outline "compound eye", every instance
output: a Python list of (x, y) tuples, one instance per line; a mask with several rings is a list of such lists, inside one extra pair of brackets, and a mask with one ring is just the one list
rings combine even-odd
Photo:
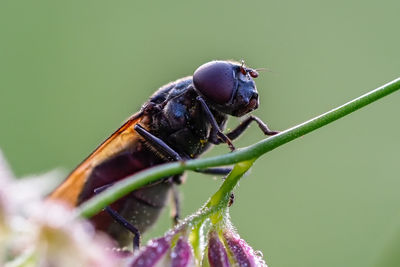
[(200, 66), (194, 73), (193, 78), (193, 82), (196, 89), (208, 99), (218, 104), (222, 104), (226, 103), (230, 100), (234, 90), (235, 82), (234, 74), (232, 65), (227, 62), (221, 61), (213, 61)]

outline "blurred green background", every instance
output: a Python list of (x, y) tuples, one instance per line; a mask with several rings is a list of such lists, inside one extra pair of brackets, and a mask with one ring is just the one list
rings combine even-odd
[[(254, 113), (265, 120), (274, 129), (285, 129), (337, 106), (399, 76), (400, 64), (399, 1), (148, 1), (2, 1), (0, 5), (0, 146), (18, 176), (42, 172), (61, 167), (69, 171), (112, 132), (160, 86), (172, 80), (191, 74), (201, 64), (214, 59), (245, 59), (248, 66), (268, 68), (272, 72), (263, 72), (257, 80), (261, 101), (261, 107)], [(396, 93), (349, 116), (267, 154), (256, 162), (250, 175), (243, 179), (236, 191), (236, 201), (232, 209), (232, 219), (240, 234), (255, 248), (261, 250), (270, 266), (400, 266), (400, 241), (399, 112), (400, 94)], [(182, 186), (185, 215), (192, 213), (217, 189), (221, 181), (190, 173), (186, 184)], [(264, 137), (256, 127), (252, 128), (236, 143), (237, 147), (249, 145)], [(161, 234), (170, 224), (166, 214), (146, 238)], [(206, 156), (229, 152), (223, 145), (212, 150)], [(239, 122), (232, 119), (230, 126)]]

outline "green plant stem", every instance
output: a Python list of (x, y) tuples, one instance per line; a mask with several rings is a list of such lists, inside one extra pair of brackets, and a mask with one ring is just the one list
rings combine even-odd
[(250, 168), (255, 160), (255, 159), (241, 162), (235, 164), (233, 169), (226, 178), (220, 187), (217, 192), (215, 192), (202, 208), (199, 209), (199, 211), (189, 216), (176, 227), (172, 232), (174, 233), (183, 229), (190, 225), (191, 227), (200, 228), (205, 221), (210, 218), (213, 224), (217, 224), (226, 214), (225, 212), (228, 207), (229, 197), (230, 199), (230, 194), (239, 181), (243, 176)]
[(221, 186), (219, 190), (211, 197), (206, 206), (209, 207), (217, 206), (221, 205), (226, 207), (229, 200), (230, 193), (231, 193), (238, 182), (241, 178), (249, 169), (252, 165), (255, 160), (256, 159), (253, 159), (241, 162), (240, 162), (234, 165), (234, 167), (230, 174), (226, 178), (224, 182)]
[(255, 159), (268, 152), (286, 143), (317, 129), (353, 112), (383, 97), (400, 89), (400, 77), (390, 82), (355, 99), (347, 103), (321, 115), (282, 132), (274, 136), (263, 140), (255, 144), (245, 148), (237, 150), (231, 153), (219, 156), (193, 160), (189, 160), (185, 162), (177, 162), (160, 165), (140, 172), (115, 184), (112, 187), (97, 195), (81, 205), (77, 210), (77, 216), (90, 217), (98, 213), (106, 206), (110, 204), (136, 189), (162, 178), (181, 173), (187, 170), (193, 170), (225, 165), (229, 165), (248, 160)]

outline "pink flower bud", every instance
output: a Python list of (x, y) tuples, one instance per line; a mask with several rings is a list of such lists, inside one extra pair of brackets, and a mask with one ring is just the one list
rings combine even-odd
[(209, 234), (208, 249), (208, 257), (209, 265), (212, 267), (229, 267), (230, 265), (227, 253), (225, 248), (218, 235), (215, 231), (211, 231)]
[(230, 231), (225, 231), (223, 235), (225, 239), (225, 243), (230, 253), (236, 262), (237, 266), (244, 267), (256, 267), (267, 266), (263, 260), (244, 240), (240, 238), (237, 234)]
[(149, 242), (139, 253), (133, 260), (133, 262), (128, 266), (135, 267), (152, 267), (154, 266), (162, 260), (163, 256), (165, 256), (170, 247), (170, 238), (165, 237), (161, 237), (161, 238), (156, 239)]
[(181, 267), (194, 266), (193, 256), (192, 249), (190, 245), (184, 237), (181, 237), (178, 241), (172, 253), (171, 254), (171, 266), (174, 267)]

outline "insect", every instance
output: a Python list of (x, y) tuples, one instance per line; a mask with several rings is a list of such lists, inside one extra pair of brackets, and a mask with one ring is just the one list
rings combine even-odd
[[(196, 158), (213, 144), (226, 143), (231, 150), (235, 149), (231, 141), (242, 134), (253, 120), (266, 135), (275, 135), (277, 131), (271, 131), (258, 117), (250, 116), (229, 133), (222, 133), (229, 115), (240, 117), (256, 109), (259, 104), (258, 94), (253, 78), (258, 77), (258, 71), (245, 66), (244, 62), (224, 61), (211, 61), (199, 67), (192, 76), (186, 77), (170, 83), (158, 89), (142, 107), (140, 111), (132, 116), (77, 167), (66, 179), (63, 183), (50, 194), (49, 199), (63, 201), (72, 206), (78, 206), (98, 192), (105, 189), (114, 183), (144, 169), (167, 162)], [(140, 234), (155, 222), (166, 202), (168, 196), (171, 191), (176, 192), (175, 188), (181, 181), (181, 175), (167, 177), (136, 190), (111, 205), (91, 219), (97, 229), (107, 232), (123, 247), (134, 239), (134, 248), (139, 246)], [(231, 169), (215, 168), (198, 171), (213, 174), (227, 174)], [(175, 192), (175, 207), (177, 211), (175, 217), (179, 216), (179, 202)]]

